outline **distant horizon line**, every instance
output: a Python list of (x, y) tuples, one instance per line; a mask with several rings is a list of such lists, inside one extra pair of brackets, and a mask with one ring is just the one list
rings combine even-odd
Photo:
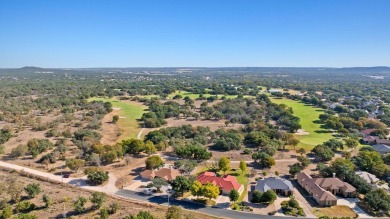
[(293, 67), (283, 66), (285, 67), (277, 66), (219, 66), (205, 67), (197, 66), (199, 67), (187, 66), (177, 66), (155, 67), (141, 67), (143, 66), (135, 67), (48, 67), (28, 66), (24, 66), (22, 67), (0, 67), (0, 69), (16, 69), (31, 68), (52, 69), (104, 69), (121, 68), (125, 69), (126, 68), (148, 68), (152, 69), (165, 68), (187, 68), (192, 69), (201, 68), (205, 69), (212, 68), (325, 68), (332, 69), (353, 68), (390, 68), (390, 66), (352, 66), (336, 67), (314, 66), (307, 66)]

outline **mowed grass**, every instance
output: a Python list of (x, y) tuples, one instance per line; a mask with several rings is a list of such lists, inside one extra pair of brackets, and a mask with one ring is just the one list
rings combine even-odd
[(310, 150), (315, 146), (324, 142), (332, 138), (332, 132), (326, 129), (320, 127), (322, 125), (314, 122), (319, 120), (319, 115), (323, 113), (322, 109), (311, 106), (301, 102), (283, 98), (284, 99), (271, 98), (272, 102), (279, 104), (285, 104), (293, 109), (294, 115), (300, 118), (300, 123), (304, 131), (310, 133), (307, 135), (299, 135), (300, 143), (296, 148), (302, 147), (308, 150)]
[(122, 131), (122, 135), (119, 137), (118, 141), (130, 138), (136, 138), (138, 134), (142, 128), (140, 122), (139, 124), (138, 118), (139, 120), (147, 107), (142, 104), (137, 102), (123, 101), (113, 98), (90, 98), (89, 101), (96, 101), (111, 102), (114, 109), (115, 108), (120, 108), (120, 110), (115, 110), (114, 113), (120, 117), (118, 124)]

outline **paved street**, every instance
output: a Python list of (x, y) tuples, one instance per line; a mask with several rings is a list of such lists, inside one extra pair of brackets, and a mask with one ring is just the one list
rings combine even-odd
[[(10, 168), (16, 170), (22, 170), (31, 174), (40, 176), (45, 177), (54, 181), (67, 183), (84, 188), (90, 190), (95, 191), (99, 191), (104, 192), (110, 195), (114, 195), (130, 199), (141, 201), (150, 202), (162, 205), (168, 205), (168, 201), (167, 196), (148, 196), (132, 191), (115, 188), (115, 181), (116, 179), (111, 173), (109, 181), (106, 185), (102, 187), (96, 186), (88, 186), (85, 182), (85, 177), (79, 178), (70, 178), (64, 179), (60, 176), (45, 172), (0, 161), (0, 166)], [(171, 205), (180, 206), (188, 210), (196, 211), (201, 212), (207, 214), (225, 218), (242, 219), (260, 219), (258, 218), (267, 219), (291, 219), (297, 217), (274, 216), (262, 215), (217, 208), (205, 207), (204, 205), (191, 202), (171, 199), (170, 202)]]
[[(260, 215), (251, 213), (241, 212), (224, 209), (209, 207), (205, 207), (204, 205), (186, 201), (176, 200), (170, 200), (170, 205), (180, 206), (188, 210), (196, 211), (216, 216), (225, 218), (242, 219), (288, 219), (297, 218), (295, 217), (276, 216)], [(132, 191), (124, 190), (120, 190), (114, 194), (122, 197), (156, 203), (162, 205), (168, 205), (167, 196), (148, 196), (138, 193)]]

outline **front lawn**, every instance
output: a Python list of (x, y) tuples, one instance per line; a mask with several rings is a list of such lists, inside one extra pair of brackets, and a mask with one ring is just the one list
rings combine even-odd
[(244, 174), (240, 169), (233, 169), (229, 171), (228, 170), (226, 174), (235, 176), (237, 179), (238, 183), (242, 184), (244, 186), (244, 190), (240, 196), (237, 202), (242, 202), (242, 201), (247, 193), (248, 176), (248, 172), (247, 170)]

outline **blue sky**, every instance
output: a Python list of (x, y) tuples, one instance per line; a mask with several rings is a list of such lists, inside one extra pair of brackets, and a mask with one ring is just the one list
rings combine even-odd
[(237, 66), (318, 67), (375, 66), (390, 66), (390, 0), (385, 0), (252, 0), (175, 0), (156, 1), (140, 0), (135, 1), (104, 0), (46, 0), (23, 1), (17, 0), (0, 0), (0, 68), (29, 66), (50, 67), (172, 67), (179, 66), (200, 67)]

